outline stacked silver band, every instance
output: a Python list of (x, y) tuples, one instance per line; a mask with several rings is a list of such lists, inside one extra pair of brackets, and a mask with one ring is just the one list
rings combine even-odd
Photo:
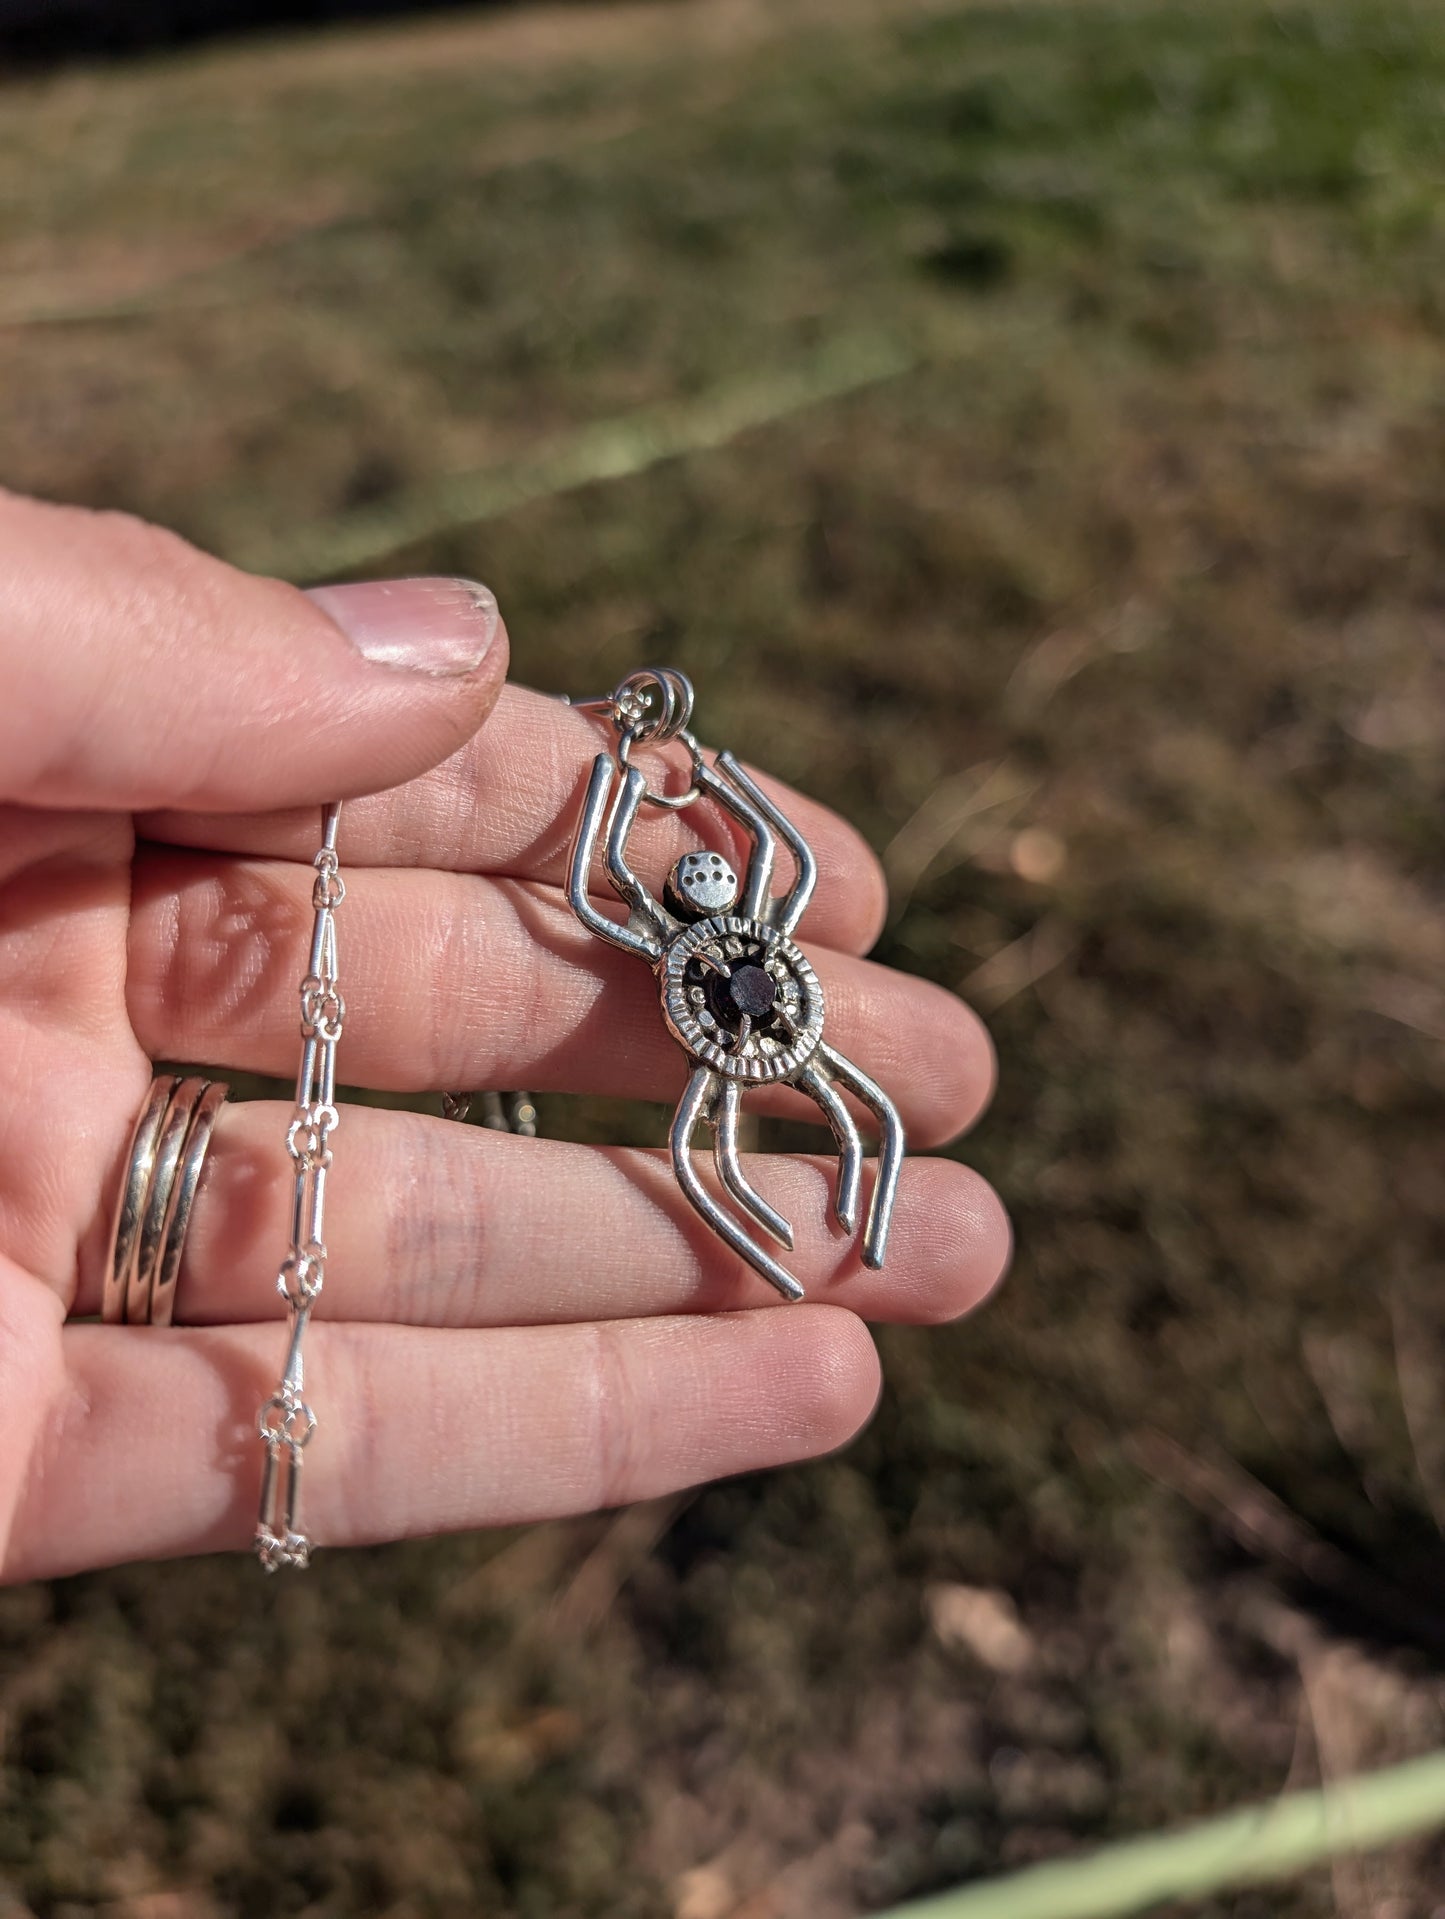
[(537, 1111), (529, 1093), (521, 1092), (504, 1094), (489, 1090), (476, 1094), (469, 1092), (444, 1092), (441, 1096), (443, 1118), (459, 1122), (467, 1121), (476, 1098), (482, 1101), (481, 1124), (485, 1129), (534, 1138), (537, 1132)]
[(230, 1089), (225, 1084), (196, 1077), (162, 1076), (154, 1080), (133, 1132), (120, 1195), (112, 1228), (102, 1307), (106, 1323), (167, 1326), (171, 1323), (187, 1228), (215, 1121)]

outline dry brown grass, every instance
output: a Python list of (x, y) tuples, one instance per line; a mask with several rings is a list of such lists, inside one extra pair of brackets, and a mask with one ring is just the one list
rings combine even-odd
[[(1445, 52), (1436, 11), (1322, 1), (1293, 7), (681, 7), (454, 21), (26, 83), (0, 115), (1, 272), (8, 382), (7, 481), (145, 511), (237, 556), (311, 548), (616, 421), (794, 374), (840, 338), (881, 339), (914, 371), (627, 478), (423, 536), (377, 562), (483, 576), (505, 601), (524, 677), (572, 688), (663, 652), (704, 683), (712, 731), (835, 800), (888, 849), (900, 896), (885, 953), (989, 1004), (1004, 1066), (999, 1106), (968, 1151), (1002, 1187), (1020, 1223), (1015, 1279), (976, 1324), (884, 1338), (890, 1391), (872, 1435), (842, 1461), (703, 1494), (671, 1514), (324, 1559), (304, 1586), (259, 1590), (245, 1566), (137, 1569), (0, 1599), (7, 1765), (0, 1862), (36, 1913), (257, 1913), (823, 1919), (1342, 1768), (1445, 1743), (1438, 1643), (1441, 1301), (1445, 630), (1438, 173)], [(1217, 1918), (1429, 1913), (1439, 1847), (1214, 1907)], [(957, 1631), (956, 1588), (1007, 1596), (1024, 1651), (1004, 1669)], [(654, 1115), (550, 1102), (551, 1128), (655, 1138)]]

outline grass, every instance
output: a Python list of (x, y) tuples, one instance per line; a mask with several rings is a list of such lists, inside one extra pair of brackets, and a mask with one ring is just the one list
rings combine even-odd
[[(1020, 1225), (1015, 1277), (981, 1319), (945, 1333), (883, 1335), (889, 1390), (872, 1433), (841, 1460), (571, 1527), (324, 1558), (283, 1590), (226, 1561), (133, 1570), (0, 1595), (6, 1763), (0, 1862), (16, 1911), (724, 1919), (855, 1914), (1445, 1746), (1439, 1604), (1445, 1498), (1440, 1123), (1445, 1082), (1440, 186), (1445, 33), (1433, 7), (1377, 4), (761, 5), (677, 3), (413, 23), (12, 83), (0, 111), (0, 251), (9, 485), (141, 510), (250, 565), (465, 571), (499, 591), (527, 680), (588, 691), (643, 656), (676, 659), (702, 686), (710, 732), (838, 803), (886, 850), (897, 896), (885, 956), (973, 996), (992, 1018), (1004, 1069), (998, 1107), (963, 1152), (1001, 1186)], [(1445, 1853), (1427, 1840), (1187, 1909), (1211, 1919), (1430, 1911)], [(550, 1130), (656, 1140), (659, 1114), (548, 1101)], [(857, 350), (889, 375), (827, 398), (809, 381)], [(969, 1621), (1004, 1608), (1009, 1653)]]
[(1396, 1839), (1438, 1829), (1445, 1820), (1445, 1756), (1438, 1753), (1344, 1782), (1328, 1791), (1281, 1794), (1262, 1806), (1241, 1808), (1198, 1825), (1116, 1842), (1096, 1852), (1067, 1856), (897, 1908), (886, 1919), (1111, 1919), (1156, 1910), (1166, 1899), (1217, 1893), (1283, 1879), (1339, 1855), (1358, 1855)]

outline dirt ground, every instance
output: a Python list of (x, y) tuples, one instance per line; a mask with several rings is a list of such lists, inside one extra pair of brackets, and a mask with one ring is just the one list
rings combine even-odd
[[(400, 1919), (841, 1919), (992, 1872), (1444, 1745), (1445, 1189), (1445, 298), (1440, 271), (1445, 18), (1431, 5), (885, 4), (682, 3), (466, 15), (23, 78), (0, 89), (0, 317), (7, 485), (141, 511), (244, 563), (293, 573), (461, 571), (497, 589), (528, 681), (589, 692), (641, 657), (676, 660), (704, 687), (709, 733), (839, 805), (884, 849), (896, 900), (882, 955), (964, 993), (990, 1018), (1002, 1061), (998, 1104), (961, 1152), (1000, 1186), (1019, 1226), (1015, 1272), (981, 1317), (942, 1332), (885, 1331), (886, 1398), (865, 1440), (837, 1460), (573, 1525), (322, 1557), (304, 1581), (262, 1583), (249, 1562), (144, 1567), (0, 1594), (0, 1912), (180, 1919), (263, 1914)], [(1189, 1909), (1214, 1919), (1429, 1919), (1445, 1897), (1439, 1841)], [(543, 1097), (548, 1131), (659, 1143), (662, 1112)]]

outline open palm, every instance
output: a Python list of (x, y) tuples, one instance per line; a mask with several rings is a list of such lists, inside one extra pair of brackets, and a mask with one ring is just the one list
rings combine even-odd
[[(347, 1081), (404, 1093), (488, 1083), (677, 1100), (686, 1066), (662, 1025), (648, 971), (587, 934), (564, 899), (567, 847), (598, 732), (583, 715), (504, 682), (506, 638), (485, 591), (450, 580), (329, 589), (315, 596), (234, 572), (154, 527), (0, 496), (0, 1374), (8, 1436), (0, 1457), (0, 1570), (11, 1580), (248, 1542), (260, 1467), (255, 1411), (272, 1389), (283, 1346), (275, 1274), (288, 1237), (287, 1107), (257, 1100), (224, 1108), (191, 1222), (172, 1328), (97, 1325), (111, 1204), (155, 1059), (282, 1075), (292, 1072), (320, 803), (349, 793), (340, 843), (349, 892), (337, 925), (349, 1012), (340, 1065)], [(328, 1283), (308, 1345), (308, 1391), (322, 1422), (307, 1462), (307, 1528), (321, 1545), (573, 1513), (835, 1448), (869, 1416), (879, 1377), (864, 1318), (934, 1321), (968, 1309), (1003, 1271), (1008, 1227), (988, 1187), (954, 1162), (913, 1160), (905, 1167), (887, 1268), (873, 1273), (828, 1218), (832, 1156), (755, 1161), (748, 1176), (797, 1225), (795, 1268), (814, 1303), (785, 1307), (695, 1218), (660, 1155), (516, 1139), (411, 1113), (343, 1106), (328, 1199)], [(884, 902), (877, 864), (842, 820), (773, 785), (818, 855), (820, 883), (800, 932), (828, 995), (830, 1035), (892, 1091), (915, 1143), (940, 1143), (978, 1114), (991, 1082), (989, 1045), (970, 1014), (942, 990), (866, 962)], [(660, 875), (695, 830), (669, 813), (638, 828), (634, 863)], [(817, 1108), (781, 1090), (772, 1110), (817, 1119)]]

